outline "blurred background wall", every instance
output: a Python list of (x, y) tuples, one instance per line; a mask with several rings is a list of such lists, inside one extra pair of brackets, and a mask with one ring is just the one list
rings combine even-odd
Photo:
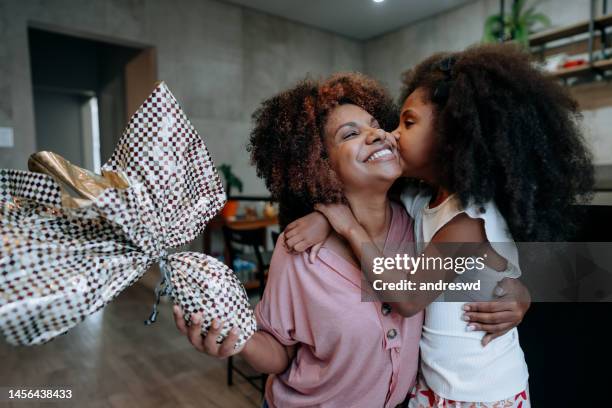
[[(410, 26), (365, 42), (363, 54), (368, 56), (364, 61), (365, 71), (388, 84), (389, 88), (394, 91), (399, 90), (401, 85), (397, 68), (412, 66), (435, 52), (447, 50), (460, 50), (481, 40), (483, 33), (483, 23), (487, 17), (499, 11), (499, 0), (487, 0), (483, 1), (474, 1), (445, 13), (418, 22)], [(612, 164), (612, 106), (584, 111), (586, 136), (594, 148), (596, 164)], [(538, 10), (547, 15), (555, 26), (564, 26), (589, 18), (589, 0), (544, 0), (536, 2)], [(598, 13), (601, 7), (597, 7)]]
[[(38, 149), (36, 132), (30, 51), (28, 44), (28, 28), (36, 28), (133, 48), (155, 47), (157, 58), (157, 77), (167, 82), (196, 128), (205, 139), (216, 163), (230, 163), (243, 181), (246, 194), (266, 194), (265, 188), (249, 164), (245, 148), (250, 126), (250, 116), (260, 101), (310, 73), (315, 76), (342, 70), (363, 70), (363, 45), (354, 40), (283, 19), (222, 2), (205, 0), (134, 0), (86, 1), (74, 0), (26, 1), (0, 0), (0, 127), (12, 127), (14, 131), (14, 148), (0, 148), (0, 166), (12, 168), (25, 168), (28, 156)], [(46, 56), (49, 65), (62, 64), (68, 69), (75, 68), (71, 61), (57, 61), (65, 56), (51, 54)], [(82, 66), (77, 71), (83, 74), (92, 67)], [(116, 138), (116, 134), (106, 133), (101, 137)], [(103, 154), (102, 163), (109, 157)], [(44, 61), (39, 64), (45, 70)]]
[[(34, 114), (37, 108), (40, 117), (54, 117), (63, 106), (68, 110), (70, 104), (83, 107), (96, 95), (100, 112), (100, 139), (102, 164), (107, 158), (133, 106), (125, 106), (119, 95), (142, 75), (134, 71), (129, 81), (122, 77), (124, 70), (118, 69), (135, 55), (151, 49), (155, 79), (166, 81), (207, 143), (217, 165), (228, 162), (244, 183), (244, 194), (266, 194), (265, 188), (249, 164), (245, 147), (250, 127), (250, 116), (261, 100), (290, 85), (307, 74), (318, 76), (344, 70), (362, 71), (386, 83), (394, 94), (398, 95), (400, 74), (433, 52), (445, 50), (458, 50), (481, 40), (486, 17), (499, 11), (499, 0), (445, 1), (445, 11), (373, 38), (358, 39), (223, 1), (205, 0), (96, 0), (90, 1), (68, 0), (26, 1), (0, 0), (0, 127), (11, 127), (14, 133), (14, 147), (0, 147), (0, 163), (2, 167), (25, 168), (28, 156), (34, 151), (52, 147), (46, 134), (70, 132), (68, 128), (48, 128), (38, 125)], [(597, 165), (612, 165), (612, 106), (584, 111), (586, 135), (593, 148)], [(548, 15), (556, 27), (589, 18), (589, 0), (535, 0), (539, 11)], [(78, 78), (82, 83), (75, 89), (47, 81), (44, 73), (66, 69), (68, 80)], [(64, 55), (49, 44), (72, 41), (77, 54)], [(389, 0), (383, 7), (402, 2), (406, 13), (410, 13), (416, 2)], [(336, 7), (325, 18), (344, 17)], [(91, 66), (77, 63), (88, 57)], [(91, 120), (81, 114), (81, 124)], [(80, 161), (89, 163), (92, 158), (80, 157)], [(50, 38), (55, 34), (65, 38)]]

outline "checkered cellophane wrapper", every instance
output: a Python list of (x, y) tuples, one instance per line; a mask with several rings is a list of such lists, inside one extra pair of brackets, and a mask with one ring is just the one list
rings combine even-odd
[(185, 313), (186, 321), (195, 312), (203, 312), (203, 335), (215, 317), (224, 321), (220, 342), (235, 325), (240, 328), (239, 347), (254, 333), (256, 324), (244, 289), (232, 271), (215, 258), (200, 253), (186, 252), (167, 254), (167, 250), (193, 240), (225, 203), (226, 197), (216, 169), (203, 142), (164, 83), (160, 83), (131, 119), (111, 158), (103, 167), (103, 172), (120, 174), (127, 182), (126, 188), (107, 188), (83, 205), (69, 208), (62, 199), (64, 191), (53, 175), (15, 170), (0, 170), (1, 237), (0, 258), (0, 328), (9, 343), (16, 345), (32, 345), (44, 343), (67, 331), (104, 306), (143, 275), (155, 262), (159, 263), (165, 279), (165, 289)]

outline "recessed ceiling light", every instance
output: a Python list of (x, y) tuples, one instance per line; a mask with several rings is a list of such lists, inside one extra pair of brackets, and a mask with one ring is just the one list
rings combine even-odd
[(381, 3), (385, 0), (372, 0), (376, 3)]

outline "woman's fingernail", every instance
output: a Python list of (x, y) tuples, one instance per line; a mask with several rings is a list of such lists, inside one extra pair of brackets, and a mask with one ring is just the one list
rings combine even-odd
[(470, 306), (466, 304), (467, 305), (463, 305), (463, 310), (466, 311), (470, 311)]
[(220, 326), (218, 321), (217, 319), (213, 319), (212, 324), (212, 328), (215, 330), (217, 330), (219, 327)]
[(238, 335), (239, 333), (239, 329), (236, 327), (235, 327), (231, 329), (231, 333), (235, 335)]
[(462, 317), (463, 320), (466, 321), (470, 321), (470, 317), (466, 314), (463, 314)]
[(503, 296), (505, 294), (505, 290), (499, 286), (495, 288), (495, 295), (498, 296)]
[(473, 325), (469, 325), (466, 327), (466, 331), (475, 331), (475, 326)]

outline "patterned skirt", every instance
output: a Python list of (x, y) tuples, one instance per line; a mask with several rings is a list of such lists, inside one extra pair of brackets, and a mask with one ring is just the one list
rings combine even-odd
[(529, 390), (528, 386), (521, 392), (515, 395), (499, 401), (485, 402), (474, 402), (456, 401), (444, 398), (436, 394), (426, 383), (422, 375), (419, 373), (417, 382), (410, 394), (410, 399), (408, 405), (409, 408), (502, 408), (530, 408)]

